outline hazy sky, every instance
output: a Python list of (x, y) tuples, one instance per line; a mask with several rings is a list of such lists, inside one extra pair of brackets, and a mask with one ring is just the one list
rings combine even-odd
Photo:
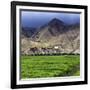
[(69, 13), (55, 12), (43, 12), (29, 11), (21, 11), (21, 25), (24, 27), (39, 27), (47, 23), (54, 18), (56, 18), (63, 21), (64, 22), (68, 24), (70, 24), (79, 23), (80, 21), (80, 14), (74, 13)]

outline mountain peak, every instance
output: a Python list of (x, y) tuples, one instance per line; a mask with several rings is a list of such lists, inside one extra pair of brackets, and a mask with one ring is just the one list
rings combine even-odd
[(64, 22), (59, 19), (55, 18), (53, 18), (49, 23), (49, 25), (64, 25)]
[(57, 18), (53, 18), (52, 21), (62, 21)]

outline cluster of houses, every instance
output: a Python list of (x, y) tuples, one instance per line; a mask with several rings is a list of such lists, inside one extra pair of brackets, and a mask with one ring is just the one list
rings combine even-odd
[[(38, 48), (36, 47), (28, 48), (28, 49), (22, 52), (21, 53), (21, 54), (26, 55), (61, 55), (66, 54), (64, 55), (68, 54), (72, 55), (73, 54), (80, 54), (80, 53), (76, 51), (77, 52), (69, 51), (63, 51), (65, 50), (60, 48), (62, 47), (58, 46), (53, 46), (55, 47), (47, 47), (49, 48), (44, 47), (40, 48), (39, 46)], [(66, 52), (66, 53), (65, 54), (65, 52)]]
[(30, 55), (46, 55), (59, 54), (64, 52), (60, 50), (58, 46), (56, 46), (54, 47), (42, 48), (38, 48), (36, 47), (30, 48), (27, 50), (23, 52), (23, 54)]

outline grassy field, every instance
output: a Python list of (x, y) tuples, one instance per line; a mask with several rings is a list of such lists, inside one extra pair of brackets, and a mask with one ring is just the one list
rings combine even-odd
[(61, 56), (21, 56), (21, 78), (25, 79), (26, 78), (38, 78), (49, 77), (53, 77), (68, 76), (79, 76), (80, 74), (80, 66), (79, 68), (80, 62), (80, 55), (63, 55)]

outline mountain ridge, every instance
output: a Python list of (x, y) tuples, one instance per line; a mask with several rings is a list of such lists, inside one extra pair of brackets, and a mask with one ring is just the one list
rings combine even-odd
[[(21, 37), (21, 48), (22, 46), (21, 50), (25, 55), (26, 51), (28, 55), (29, 54), (31, 53), (30, 50), (32, 48), (37, 48), (37, 52), (44, 52), (40, 49), (43, 48), (52, 48), (52, 50), (55, 48), (56, 45), (58, 47), (58, 51), (62, 52), (63, 53), (80, 53), (80, 26), (79, 24), (75, 25), (77, 24), (71, 25), (67, 25), (61, 20), (57, 20), (59, 19), (55, 18), (53, 19), (46, 24), (45, 25), (44, 27), (41, 26), (40, 28), (36, 29), (34, 33), (29, 37), (26, 36), (22, 39)], [(56, 51), (55, 50), (53, 51), (52, 52)]]

